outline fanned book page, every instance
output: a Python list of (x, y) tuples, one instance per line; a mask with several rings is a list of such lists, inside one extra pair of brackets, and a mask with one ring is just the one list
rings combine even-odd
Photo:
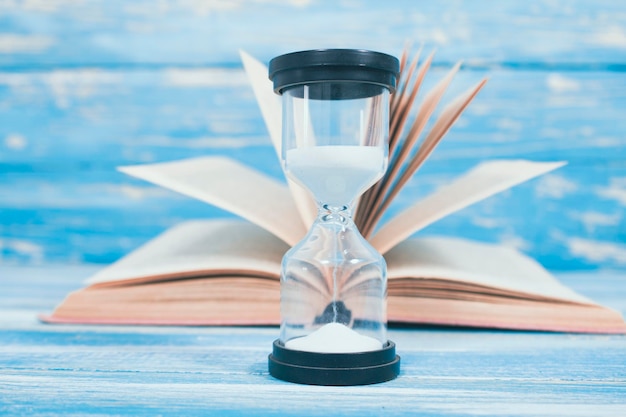
[(443, 288), (464, 288), (465, 283), (474, 286), (474, 291), (482, 287), (484, 292), (495, 292), (498, 288), (506, 294), (529, 298), (592, 304), (590, 300), (576, 293), (559, 282), (537, 262), (513, 249), (492, 244), (474, 242), (464, 239), (445, 237), (427, 237), (416, 239), (410, 239), (401, 243), (388, 252), (385, 257), (388, 263), (388, 273), (390, 282), (398, 278), (415, 277), (436, 279), (446, 282)]
[(209, 276), (243, 275), (278, 279), (281, 258), (290, 247), (272, 234), (253, 224), (239, 220), (194, 220), (181, 223), (171, 228), (111, 265), (99, 271), (88, 280), (87, 284), (96, 285), (153, 282), (183, 278), (193, 278)]
[(479, 201), (562, 166), (564, 162), (536, 162), (521, 160), (495, 160), (482, 163), (449, 184), (437, 190), (432, 194), (419, 201), (396, 216), (382, 227), (370, 240), (371, 244), (383, 254), (396, 245), (416, 232), (444, 217)]
[[(310, 194), (301, 187), (289, 180), (288, 187), (282, 186), (258, 172), (233, 161), (220, 158), (219, 164), (209, 167), (213, 160), (206, 157), (201, 160), (197, 158), (168, 163), (122, 167), (122, 171), (201, 200), (234, 213), (262, 227), (293, 245), (304, 235), (314, 216)], [(486, 162), (424, 200), (419, 202), (382, 227), (370, 241), (382, 254), (414, 233), (449, 214), (563, 165), (563, 163), (544, 163), (517, 160)], [(242, 50), (241, 55), (246, 71), (278, 155), (280, 155), (280, 106), (267, 75), (267, 68)], [(428, 95), (435, 103), (427, 107), (429, 116), (456, 70), (454, 68), (438, 85), (434, 92)], [(467, 102), (467, 93), (459, 97), (458, 102)], [(452, 117), (444, 118), (448, 127)], [(475, 95), (477, 86), (469, 90)], [(222, 182), (223, 178), (228, 178), (228, 184)], [(268, 183), (267, 197), (263, 198)], [(428, 118), (425, 113), (420, 118)], [(457, 101), (450, 108), (455, 108)]]
[[(265, 65), (244, 51), (240, 51), (240, 55), (242, 62), (260, 109), (271, 140), (279, 160), (281, 157), (282, 110), (280, 97), (273, 90), (272, 83), (267, 76), (268, 70)], [(299, 212), (303, 223), (308, 228), (313, 222), (317, 215), (317, 207), (310, 193), (305, 189), (290, 179), (287, 179), (287, 183)]]
[[(134, 283), (220, 275), (242, 275), (278, 278), (281, 259), (289, 246), (262, 228), (241, 220), (190, 220), (173, 227), (113, 264), (103, 269), (90, 278), (87, 283), (93, 285)], [(447, 282), (448, 287), (471, 286), (504, 290), (509, 294), (525, 294), (529, 297), (585, 303), (591, 302), (560, 283), (534, 260), (512, 249), (496, 245), (474, 242), (464, 239), (444, 237), (427, 237), (404, 241), (386, 254), (390, 284), (394, 288), (393, 281), (408, 277), (414, 280), (436, 279)]]
[(208, 203), (233, 213), (269, 231), (290, 245), (295, 245), (305, 234), (306, 230), (289, 190), (281, 183), (269, 177), (228, 158), (222, 157), (200, 157), (180, 161), (120, 167), (120, 171)]
[[(198, 199), (236, 214), (267, 230), (291, 245), (297, 243), (306, 232), (295, 204), (286, 186), (264, 174), (224, 157), (201, 157), (171, 162), (121, 167), (121, 171), (172, 190)], [(384, 225), (370, 240), (373, 246), (383, 254), (416, 232), (444, 217), (486, 198), (562, 166), (563, 162), (534, 162), (522, 160), (497, 160), (483, 163), (411, 206)]]
[[(50, 316), (42, 317), (44, 321), (59, 323), (191, 325), (242, 325), (279, 323), (280, 261), (288, 246), (279, 239), (261, 228), (248, 222), (233, 220), (197, 220), (184, 222), (174, 227), (95, 275), (89, 281), (90, 285), (69, 295)], [(398, 245), (386, 255), (389, 269), (388, 292), (388, 320), (394, 322), (558, 331), (609, 333), (625, 333), (626, 327), (619, 313), (595, 304), (562, 285), (538, 264), (514, 250), (455, 238), (421, 238), (408, 240)]]

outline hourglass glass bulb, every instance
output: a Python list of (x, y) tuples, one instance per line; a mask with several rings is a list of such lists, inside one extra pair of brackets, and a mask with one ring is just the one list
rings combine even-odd
[(270, 77), (283, 100), (282, 159), (285, 172), (292, 179), (310, 191), (318, 204), (318, 217), (303, 240), (286, 253), (283, 259), (281, 275), (281, 331), (270, 359), (270, 373), (279, 378), (296, 382), (330, 385), (347, 385), (379, 382), (395, 378), (399, 371), (399, 358), (395, 354), (395, 345), (386, 338), (386, 265), (384, 259), (360, 234), (351, 217), (351, 207), (359, 196), (381, 178), (387, 168), (389, 95), (394, 89), (399, 64), (396, 58), (381, 53), (361, 50), (316, 50), (283, 55), (270, 61)]

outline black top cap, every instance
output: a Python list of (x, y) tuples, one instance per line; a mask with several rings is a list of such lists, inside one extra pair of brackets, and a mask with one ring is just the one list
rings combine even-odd
[(362, 83), (386, 88), (395, 93), (396, 81), (399, 70), (399, 62), (397, 58), (383, 53), (365, 50), (353, 49), (319, 49), (289, 53), (273, 58), (269, 64), (269, 78), (273, 81), (274, 91), (281, 95), (284, 89), (300, 85), (328, 82), (351, 82)]

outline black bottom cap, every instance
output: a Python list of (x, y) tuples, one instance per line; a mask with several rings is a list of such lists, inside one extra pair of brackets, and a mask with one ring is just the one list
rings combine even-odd
[(313, 385), (338, 386), (364, 385), (385, 382), (396, 378), (400, 371), (400, 357), (395, 354), (395, 344), (390, 341), (380, 350), (367, 352), (353, 353), (322, 353), (299, 351), (285, 348), (281, 341), (277, 340), (273, 344), (273, 352), (268, 356), (269, 372), (273, 377), (290, 382)]

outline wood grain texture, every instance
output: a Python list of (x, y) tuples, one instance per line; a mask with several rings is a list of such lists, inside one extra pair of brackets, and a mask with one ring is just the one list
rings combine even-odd
[(123, 176), (113, 169), (118, 165), (218, 154), (236, 158), (276, 177), (281, 177), (261, 116), (241, 69), (237, 51), (242, 48), (264, 61), (286, 51), (322, 47), (364, 47), (398, 54), (407, 39), (436, 52), (434, 68), (425, 85), (432, 85), (457, 59), (465, 62), (447, 98), (487, 75), (489, 83), (390, 211), (390, 215), (481, 160), (492, 158), (522, 158), (569, 161), (567, 167), (443, 220), (422, 233), (461, 236), (520, 248), (551, 269), (567, 270), (626, 267), (626, 221), (622, 212), (626, 203), (626, 172), (624, 144), (626, 96), (626, 7), (615, 1), (472, 2), (468, 1), (327, 2), (302, 0), (280, 1), (87, 1), (1, 1), (0, 6), (0, 261), (4, 263), (55, 262), (111, 262), (183, 218), (229, 216), (221, 211)]
[(229, 2), (193, 0), (136, 1), (129, 4), (121, 0), (83, 2), (68, 0), (53, 0), (45, 2), (2, 2), (4, 32), (14, 37), (3, 43), (3, 64), (19, 69), (31, 65), (92, 66), (111, 65), (179, 65), (238, 66), (237, 48), (253, 51), (263, 59), (291, 50), (342, 46), (399, 51), (406, 40), (440, 46), (439, 62), (453, 62), (463, 57), (478, 65), (540, 66), (558, 64), (597, 65), (620, 69), (624, 63), (624, 9), (620, 3), (608, 0), (589, 2), (582, 0), (573, 1), (505, 2), (490, 0), (476, 4), (470, 1), (447, 1), (437, 2), (401, 0), (392, 3), (347, 1), (327, 2), (310, 0), (270, 1), (241, 0)]
[[(439, 328), (407, 328), (390, 330), (390, 338), (395, 341), (402, 356), (402, 373), (398, 379), (384, 384), (360, 387), (320, 387), (295, 385), (276, 380), (268, 375), (266, 358), (278, 328), (200, 328), (105, 326), (55, 326), (38, 323), (35, 314), (48, 311), (70, 290), (80, 287), (83, 278), (96, 270), (97, 266), (62, 266), (46, 265), (39, 267), (0, 267), (0, 415), (50, 416), (55, 415), (274, 415), (312, 416), (343, 415), (353, 416), (380, 415), (466, 416), (471, 415), (546, 416), (622, 416), (626, 407), (626, 336), (613, 336), (467, 330)], [(621, 276), (613, 274), (571, 274), (560, 277), (574, 289), (626, 313), (626, 286)]]

